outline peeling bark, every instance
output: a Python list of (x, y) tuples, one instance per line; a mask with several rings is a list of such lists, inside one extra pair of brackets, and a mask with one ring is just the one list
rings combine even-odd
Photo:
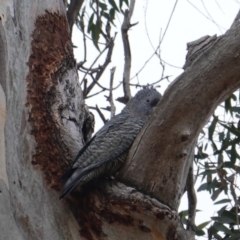
[[(72, 50), (70, 35), (68, 31), (68, 24), (65, 16), (58, 13), (45, 12), (45, 14), (38, 17), (35, 23), (35, 29), (32, 34), (31, 53), (28, 64), (30, 70), (27, 79), (27, 93), (26, 106), (28, 110), (28, 121), (32, 125), (31, 133), (34, 137), (36, 141), (36, 146), (35, 153), (32, 160), (32, 164), (40, 166), (42, 171), (46, 174), (47, 182), (51, 187), (57, 188), (59, 185), (59, 180), (66, 166), (66, 159), (72, 159), (81, 145), (80, 139), (81, 135), (81, 129), (78, 125), (82, 125), (76, 117), (83, 111), (83, 102), (82, 95), (76, 94), (81, 92), (78, 82), (78, 77)], [(76, 145), (75, 152), (69, 152), (69, 148), (66, 145), (66, 138), (72, 140), (72, 144)], [(68, 131), (67, 127), (71, 127), (72, 132)], [(70, 135), (75, 132), (75, 139)]]

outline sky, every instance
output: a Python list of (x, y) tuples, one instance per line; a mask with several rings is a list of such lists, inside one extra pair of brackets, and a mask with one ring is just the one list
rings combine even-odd
[[(169, 76), (170, 82), (166, 80), (159, 83), (160, 87), (158, 90), (163, 94), (168, 85), (172, 81), (183, 72), (182, 67), (185, 63), (186, 47), (187, 43), (198, 39), (203, 36), (217, 34), (217, 36), (224, 34), (230, 27), (239, 10), (240, 5), (240, 1), (234, 0), (177, 0), (179, 1), (171, 0), (144, 0), (140, 1), (136, 1), (136, 3), (131, 23), (139, 22), (129, 32), (129, 37), (132, 56), (131, 83), (135, 83), (145, 84), (155, 82), (161, 78), (163, 69), (160, 64), (159, 58), (155, 56), (148, 60), (153, 54), (159, 43), (159, 39), (161, 39), (160, 51), (162, 60), (169, 64), (165, 64), (164, 76)], [(124, 61), (121, 34), (119, 27), (123, 17), (119, 14), (116, 19), (117, 24), (114, 30), (117, 34), (112, 61), (99, 82), (108, 87), (110, 76), (110, 69), (116, 65), (114, 83), (115, 87), (122, 79), (123, 65)], [(208, 193), (200, 192), (198, 195), (198, 204), (197, 209), (202, 210), (197, 214), (196, 221), (197, 225), (210, 219), (215, 213), (217, 208), (213, 206), (212, 202)], [(73, 44), (79, 47), (75, 49), (75, 56), (78, 61), (83, 60), (82, 36), (76, 28), (73, 30)], [(103, 94), (97, 97), (87, 99), (86, 103), (91, 106), (98, 104), (99, 108), (108, 106)], [(87, 42), (90, 50), (88, 53), (86, 66), (90, 66), (96, 57), (97, 52), (90, 41)], [(96, 120), (96, 131), (104, 124), (95, 112), (94, 112)], [(182, 200), (180, 210), (187, 210), (186, 195)], [(122, 88), (114, 92), (114, 99), (122, 95)], [(117, 113), (121, 111), (123, 105), (115, 101), (117, 109)], [(139, 90), (132, 87), (132, 95)], [(171, 13), (173, 13), (170, 23), (168, 24)], [(109, 113), (105, 112), (106, 118), (109, 118)], [(80, 73), (78, 78), (82, 79), (83, 75)], [(198, 237), (197, 239), (207, 239), (204, 237)], [(146, 62), (146, 66), (140, 71)], [(201, 184), (198, 180), (197, 185)], [(97, 88), (93, 91), (98, 91)]]

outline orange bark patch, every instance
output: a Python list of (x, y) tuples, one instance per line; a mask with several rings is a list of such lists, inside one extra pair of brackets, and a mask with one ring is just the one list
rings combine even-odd
[(32, 53), (30, 56), (28, 64), (29, 68), (29, 73), (27, 77), (27, 94), (26, 105), (28, 109), (29, 116), (28, 120), (31, 124), (32, 128), (31, 134), (33, 134), (37, 143), (36, 152), (32, 159), (32, 164), (39, 166), (46, 175), (47, 183), (52, 187), (59, 190), (59, 180), (64, 168), (66, 168), (66, 162), (67, 148), (63, 143), (59, 142), (59, 132), (57, 127), (57, 123), (53, 121), (51, 107), (54, 102), (55, 91), (55, 87), (58, 83), (59, 76), (61, 76), (68, 67), (73, 67), (74, 62), (73, 53), (68, 25), (66, 17), (57, 13), (51, 13), (46, 11), (45, 15), (39, 16), (35, 23), (35, 29), (32, 34), (32, 40), (31, 45)]

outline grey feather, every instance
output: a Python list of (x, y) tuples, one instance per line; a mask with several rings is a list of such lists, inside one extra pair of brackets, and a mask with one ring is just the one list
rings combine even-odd
[(147, 89), (140, 90), (127, 104), (120, 114), (116, 115), (101, 128), (95, 135), (79, 152), (74, 161), (66, 182), (63, 188), (60, 199), (67, 195), (79, 185), (83, 185), (92, 179), (102, 176), (110, 176), (118, 171), (125, 161), (127, 152), (130, 147), (147, 120), (152, 111), (153, 107), (157, 104), (161, 97), (161, 96), (155, 89), (145, 88)]

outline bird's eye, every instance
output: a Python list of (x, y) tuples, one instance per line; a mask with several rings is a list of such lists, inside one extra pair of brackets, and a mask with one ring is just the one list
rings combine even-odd
[(148, 99), (145, 101), (149, 103), (151, 101)]

